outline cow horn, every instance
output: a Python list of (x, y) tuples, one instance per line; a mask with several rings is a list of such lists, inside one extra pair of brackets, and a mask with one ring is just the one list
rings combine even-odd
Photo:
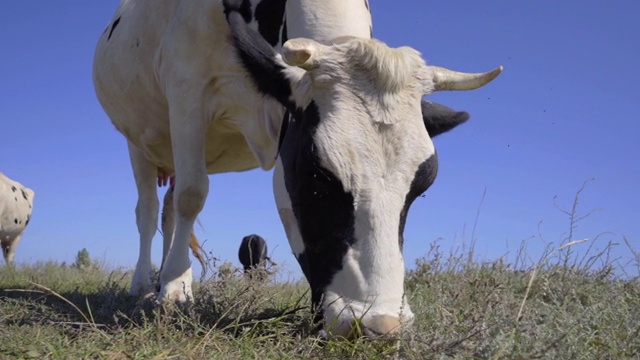
[(502, 72), (503, 68), (502, 65), (488, 72), (480, 73), (467, 73), (459, 72), (436, 66), (430, 66), (433, 72), (433, 81), (435, 91), (446, 90), (474, 90), (487, 84), (497, 77)]

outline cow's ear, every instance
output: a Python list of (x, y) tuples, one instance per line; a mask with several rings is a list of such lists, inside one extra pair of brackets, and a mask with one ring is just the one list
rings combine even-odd
[(296, 39), (291, 39), (284, 44), (282, 50), (282, 58), (288, 65), (300, 67), (305, 70), (310, 70), (317, 67), (319, 55), (321, 54), (325, 46), (310, 39), (302, 38), (298, 38)]
[(464, 111), (457, 111), (438, 103), (423, 100), (421, 103), (421, 109), (425, 126), (431, 138), (441, 134), (450, 130), (465, 122), (469, 119), (469, 114)]

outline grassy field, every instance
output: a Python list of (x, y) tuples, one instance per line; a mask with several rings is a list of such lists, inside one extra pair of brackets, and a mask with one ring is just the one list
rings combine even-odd
[[(246, 280), (224, 266), (213, 268), (209, 276), (195, 284), (195, 303), (179, 309), (155, 307), (151, 300), (131, 297), (126, 293), (132, 271), (110, 270), (83, 255), (75, 264), (42, 263), (14, 268), (0, 267), (0, 358), (5, 359), (94, 359), (344, 359), (439, 359), (448, 358), (535, 359), (640, 359), (640, 280), (637, 275), (620, 277), (605, 251), (577, 258), (570, 243), (550, 252), (534, 263), (527, 263), (522, 255), (514, 266), (502, 262), (478, 263), (469, 254), (442, 254), (436, 245), (419, 261), (407, 277), (407, 288), (416, 322), (397, 339), (377, 340), (360, 339), (354, 342), (323, 341), (312, 324), (306, 284), (281, 284)], [(635, 256), (636, 268), (640, 259)]]

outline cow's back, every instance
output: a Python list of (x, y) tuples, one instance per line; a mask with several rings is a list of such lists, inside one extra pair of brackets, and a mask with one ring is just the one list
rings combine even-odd
[(22, 233), (30, 220), (34, 195), (34, 191), (11, 179), (0, 173), (0, 240), (5, 241), (10, 241), (14, 238)]

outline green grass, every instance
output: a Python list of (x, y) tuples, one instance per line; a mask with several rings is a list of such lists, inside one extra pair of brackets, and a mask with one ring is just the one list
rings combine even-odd
[[(548, 254), (535, 264), (521, 263), (517, 269), (500, 261), (483, 263), (475, 262), (469, 254), (451, 254), (445, 258), (435, 245), (407, 276), (407, 291), (417, 320), (398, 340), (359, 340), (352, 342), (323, 341), (314, 329), (308, 307), (309, 301), (306, 284), (281, 284), (253, 281), (228, 273), (215, 272), (205, 280), (195, 284), (195, 303), (179, 308), (163, 308), (155, 306), (152, 301), (131, 297), (126, 293), (132, 271), (107, 270), (101, 265), (79, 268), (50, 262), (12, 268), (2, 267), (0, 273), (0, 358), (119, 359), (278, 359), (336, 358), (377, 359), (390, 358), (413, 359), (473, 358), (512, 359), (640, 359), (640, 282), (638, 277), (618, 277), (612, 263), (605, 261), (567, 261), (569, 247)], [(600, 260), (606, 259), (605, 253), (596, 253)]]

